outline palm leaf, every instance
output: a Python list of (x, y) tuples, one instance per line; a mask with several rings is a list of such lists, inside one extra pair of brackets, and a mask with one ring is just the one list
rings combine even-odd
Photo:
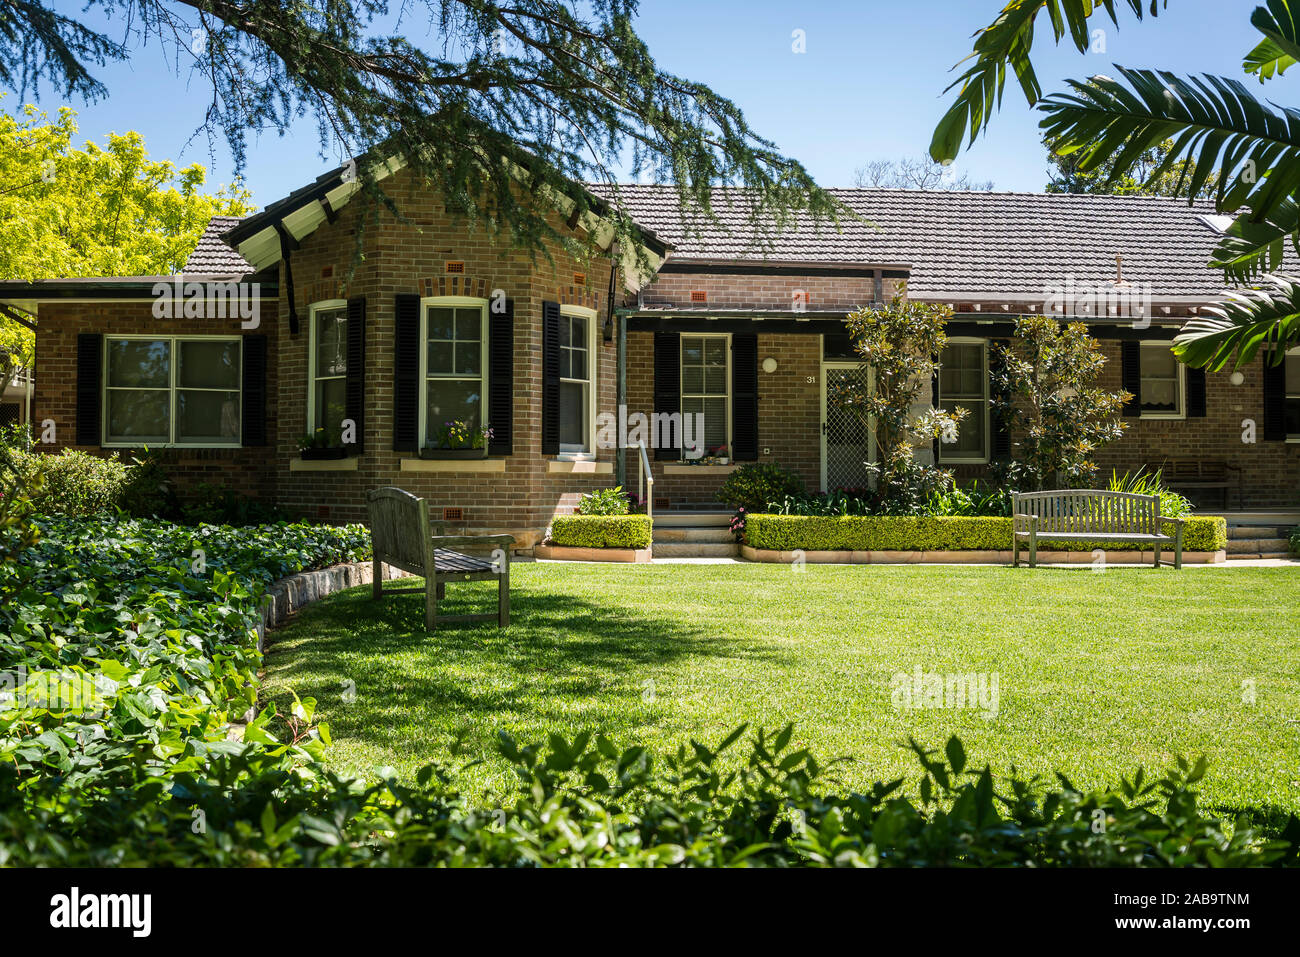
[(1238, 216), (1228, 229), (1215, 250), (1210, 265), (1224, 270), (1228, 278), (1238, 282), (1248, 281), (1262, 273), (1278, 271), (1282, 263), (1288, 237), (1293, 246), (1297, 246), (1297, 232), (1300, 228), (1300, 211), (1293, 198), (1287, 198), (1279, 203), (1269, 218), (1262, 222), (1253, 222), (1248, 214)]
[(1234, 369), (1251, 362), (1262, 347), (1267, 349), (1274, 364), (1279, 363), (1287, 348), (1300, 340), (1300, 281), (1290, 276), (1270, 275), (1265, 278), (1272, 288), (1248, 290), (1231, 294), (1227, 302), (1203, 309), (1204, 315), (1185, 323), (1179, 335), (1175, 337), (1173, 351), (1186, 365), (1220, 371), (1232, 360)]
[(1080, 152), (1079, 165), (1086, 172), (1112, 161), (1112, 178), (1128, 168), (1138, 155), (1170, 138), (1175, 144), (1147, 179), (1152, 183), (1184, 157), (1195, 161), (1188, 192), (1194, 194), (1216, 169), (1219, 175), (1217, 201), (1220, 209), (1234, 211), (1249, 206), (1251, 222), (1267, 222), (1300, 187), (1300, 111), (1261, 103), (1238, 81), (1211, 76), (1183, 78), (1164, 71), (1119, 69), (1124, 82), (1098, 75), (1087, 83), (1071, 82), (1074, 93), (1049, 96), (1040, 107), (1047, 115), (1040, 124), (1059, 153)]
[(1257, 7), (1251, 17), (1251, 23), (1266, 37), (1244, 58), (1243, 69), (1248, 73), (1258, 75), (1261, 82), (1281, 74), (1300, 59), (1300, 24), (1289, 0), (1268, 0), (1267, 7)]
[[(936, 127), (930, 148), (931, 157), (938, 162), (952, 162), (961, 151), (964, 139), (971, 143), (985, 129), (1000, 104), (1009, 65), (1028, 103), (1036, 106), (1042, 96), (1042, 90), (1031, 60), (1031, 52), (1038, 15), (1046, 12), (1051, 24), (1055, 42), (1059, 45), (1067, 33), (1079, 53), (1087, 52), (1091, 38), (1089, 19), (1103, 11), (1118, 30), (1120, 8), (1127, 6), (1139, 21), (1144, 17), (1144, 0), (1009, 0), (993, 24), (977, 32), (972, 53), (953, 68), (973, 59), (974, 63), (943, 92), (960, 88), (957, 98)], [(1153, 18), (1169, 0), (1150, 0), (1146, 9)]]

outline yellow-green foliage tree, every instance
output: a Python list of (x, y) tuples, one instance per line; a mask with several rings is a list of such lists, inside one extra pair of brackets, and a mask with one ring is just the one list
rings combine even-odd
[[(150, 160), (140, 133), (109, 134), (105, 145), (87, 141), (80, 149), (72, 142), (77, 132), (76, 112), (65, 107), (54, 118), (28, 104), (18, 116), (0, 112), (0, 279), (34, 280), (60, 277), (166, 275), (179, 271), (212, 215), (244, 215), (254, 210), (250, 195), (239, 182), (205, 192), (206, 170), (199, 163), (180, 168), (171, 162)], [(34, 335), (11, 317), (0, 316), (0, 370), (29, 367), (34, 359)]]

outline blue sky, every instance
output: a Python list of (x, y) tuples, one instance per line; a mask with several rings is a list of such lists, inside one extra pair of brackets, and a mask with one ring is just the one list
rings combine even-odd
[[(643, 0), (638, 29), (664, 68), (709, 85), (738, 103), (755, 129), (806, 165), (823, 186), (850, 185), (854, 170), (869, 161), (925, 153), (935, 124), (951, 99), (942, 95), (951, 66), (970, 51), (972, 32), (993, 20), (1003, 0), (807, 0), (801, 3), (766, 0)], [(1063, 80), (1111, 71), (1111, 63), (1240, 77), (1240, 59), (1259, 39), (1247, 20), (1256, 3), (1245, 0), (1174, 0), (1155, 22), (1122, 19), (1118, 32), (1106, 21), (1105, 54), (1079, 55), (1071, 48), (1054, 49), (1045, 23), (1038, 37), (1036, 62), (1045, 91), (1063, 90)], [(200, 126), (208, 91), (177, 73), (157, 45), (136, 51), (131, 62), (97, 70), (111, 95), (99, 104), (69, 103), (78, 110), (81, 136), (100, 140), (110, 131), (141, 130), (152, 156), (211, 166), (210, 184), (229, 181), (233, 167), (219, 132), (210, 140)], [(1048, 166), (1036, 132), (1037, 118), (1010, 83), (1003, 108), (990, 131), (956, 165), (977, 180), (993, 180), (998, 189), (1041, 191)], [(322, 157), (314, 125), (305, 121), (284, 137), (265, 133), (251, 146), (247, 182), (260, 206), (275, 200), (335, 164), (335, 156)], [(1268, 84), (1267, 95), (1284, 103), (1295, 103), (1296, 74)], [(806, 53), (792, 53), (792, 32), (805, 31)], [(52, 112), (62, 101), (45, 89), (39, 105)], [(12, 93), (3, 102), (11, 110), (19, 103)]]

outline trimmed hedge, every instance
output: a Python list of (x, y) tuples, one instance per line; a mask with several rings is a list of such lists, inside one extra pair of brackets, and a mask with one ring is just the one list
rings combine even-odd
[[(1009, 517), (799, 516), (754, 514), (746, 518), (745, 535), (748, 544), (754, 548), (781, 551), (911, 551), (1010, 550), (1013, 522)], [(1184, 528), (1183, 547), (1185, 551), (1216, 551), (1227, 547), (1226, 521), (1222, 516), (1189, 517)], [(1057, 541), (1042, 535), (1039, 540), (1049, 550), (1072, 551), (1090, 551), (1097, 547), (1112, 550), (1138, 550), (1139, 543), (1118, 542)], [(1166, 524), (1165, 532), (1172, 535), (1173, 525)]]
[(550, 543), (559, 546), (593, 548), (619, 548), (642, 549), (650, 546), (652, 539), (652, 519), (645, 515), (574, 515), (556, 517), (551, 524)]

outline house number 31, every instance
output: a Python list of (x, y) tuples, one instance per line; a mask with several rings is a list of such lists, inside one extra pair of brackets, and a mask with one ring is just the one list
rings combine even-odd
[(816, 383), (818, 377), (810, 375), (806, 377), (806, 381), (810, 384)]

